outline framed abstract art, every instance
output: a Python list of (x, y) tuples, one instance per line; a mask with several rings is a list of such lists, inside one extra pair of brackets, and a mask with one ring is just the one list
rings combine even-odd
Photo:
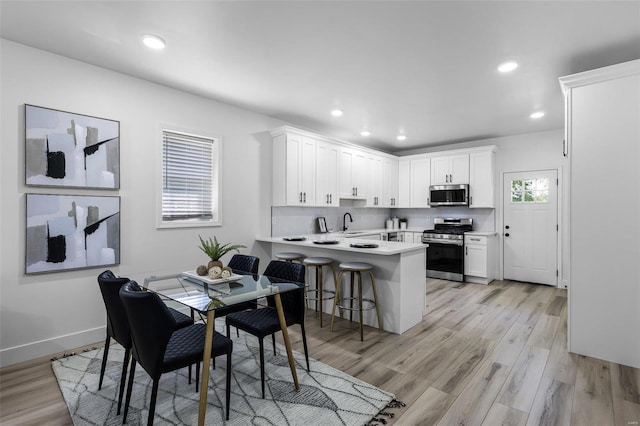
[(31, 186), (108, 189), (120, 189), (120, 152), (119, 147), (120, 123), (117, 121), (40, 107), (26, 104), (25, 109), (25, 184)]
[(41, 194), (26, 194), (26, 273), (31, 274), (116, 265), (120, 263), (120, 196), (96, 196)]

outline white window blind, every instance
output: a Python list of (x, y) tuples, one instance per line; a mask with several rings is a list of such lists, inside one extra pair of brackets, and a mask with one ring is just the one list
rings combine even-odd
[(217, 172), (214, 168), (215, 139), (211, 139), (168, 131), (164, 130), (163, 135), (163, 181), (162, 204), (162, 222), (181, 221), (211, 221), (214, 217), (214, 176)]

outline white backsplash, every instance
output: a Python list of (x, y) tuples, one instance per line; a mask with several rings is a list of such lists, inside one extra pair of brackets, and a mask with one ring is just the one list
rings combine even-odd
[(272, 228), (271, 236), (281, 236), (302, 235), (319, 232), (317, 221), (317, 217), (325, 217), (329, 230), (338, 231), (342, 228), (344, 214), (348, 212), (353, 218), (353, 223), (347, 223), (349, 230), (359, 230), (384, 228), (386, 219), (393, 216), (408, 219), (408, 228), (433, 229), (433, 217), (473, 218), (473, 230), (490, 232), (495, 230), (495, 209), (471, 209), (463, 207), (454, 207), (402, 209), (383, 209), (356, 207), (340, 207), (336, 208), (314, 207), (272, 207)]

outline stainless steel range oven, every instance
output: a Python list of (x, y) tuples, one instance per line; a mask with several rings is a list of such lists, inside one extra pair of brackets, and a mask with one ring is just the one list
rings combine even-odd
[(422, 238), (422, 243), (428, 244), (427, 251), (427, 260), (426, 265), (427, 273), (427, 277), (431, 277), (456, 281), (464, 281), (464, 232), (471, 231), (473, 219), (467, 218), (434, 218), (434, 229), (430, 230), (424, 230)]

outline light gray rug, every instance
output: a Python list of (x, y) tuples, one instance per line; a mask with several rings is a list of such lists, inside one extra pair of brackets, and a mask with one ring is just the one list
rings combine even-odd
[[(240, 338), (233, 337), (231, 404), (230, 421), (225, 421), (223, 411), (225, 399), (226, 356), (217, 357), (216, 369), (211, 371), (206, 418), (206, 425), (365, 425), (393, 399), (394, 395), (357, 379), (320, 362), (310, 358), (311, 371), (307, 374), (304, 355), (294, 351), (301, 390), (295, 392), (285, 349), (280, 344), (274, 357), (269, 338), (265, 339), (266, 400), (261, 398), (258, 339), (241, 332)], [(75, 425), (121, 425), (123, 415), (116, 415), (118, 389), (124, 351), (121, 346), (112, 342), (102, 390), (97, 390), (103, 349), (97, 349), (53, 361), (52, 366)], [(199, 394), (195, 392), (195, 381), (189, 386), (186, 368), (161, 376), (154, 424), (197, 425)], [(127, 425), (146, 424), (151, 388), (151, 379), (138, 364), (136, 373)], [(219, 323), (215, 327), (220, 331)]]

